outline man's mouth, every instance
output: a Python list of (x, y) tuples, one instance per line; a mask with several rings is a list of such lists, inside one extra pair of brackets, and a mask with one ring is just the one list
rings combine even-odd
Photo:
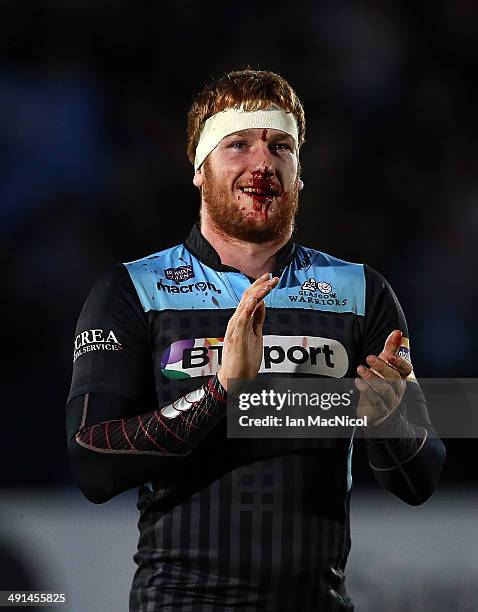
[(270, 203), (277, 194), (278, 192), (274, 189), (258, 187), (254, 186), (247, 186), (240, 188), (243, 193), (250, 197), (255, 201), (262, 203)]

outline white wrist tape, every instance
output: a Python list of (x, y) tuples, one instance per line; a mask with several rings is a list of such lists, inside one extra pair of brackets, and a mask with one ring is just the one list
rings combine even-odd
[(241, 108), (230, 108), (217, 113), (206, 120), (200, 135), (196, 150), (194, 166), (195, 171), (199, 168), (205, 159), (216, 147), (224, 137), (241, 130), (253, 128), (276, 129), (285, 132), (294, 138), (296, 146), (298, 142), (298, 129), (296, 120), (293, 114), (284, 110), (276, 105), (272, 105), (266, 109), (255, 111), (246, 111)]

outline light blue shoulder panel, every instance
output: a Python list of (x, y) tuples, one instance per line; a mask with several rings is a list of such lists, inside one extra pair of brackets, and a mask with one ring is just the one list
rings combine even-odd
[[(174, 247), (125, 264), (145, 311), (155, 310), (228, 309), (236, 307), (245, 289), (250, 286), (250, 282), (244, 274), (237, 272), (220, 272), (212, 269), (201, 262), (182, 245)], [(351, 312), (363, 316), (365, 309), (365, 281), (363, 265), (346, 262), (315, 250), (297, 246), (295, 257), (285, 269), (278, 285), (265, 300), (268, 307), (276, 308), (291, 308), (329, 311), (338, 313)]]
[(223, 309), (237, 307), (237, 302), (231, 294), (229, 285), (224, 279), (224, 273), (217, 272), (203, 264), (181, 244), (171, 248), (132, 262), (125, 263), (140, 300), (145, 311), (156, 310)]
[(285, 270), (278, 285), (266, 303), (273, 307), (280, 308), (293, 308), (319, 310), (340, 313), (348, 312), (364, 316), (365, 310), (365, 279), (363, 265), (344, 261), (321, 252), (298, 245), (295, 258)]

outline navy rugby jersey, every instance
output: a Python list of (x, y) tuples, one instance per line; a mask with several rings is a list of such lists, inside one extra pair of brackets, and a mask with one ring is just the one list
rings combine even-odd
[[(353, 610), (344, 585), (344, 570), (350, 547), (349, 524), (352, 439), (228, 439), (226, 435), (225, 394), (215, 374), (220, 364), (222, 343), (228, 321), (252, 279), (223, 263), (195, 225), (185, 243), (130, 263), (117, 265), (98, 282), (89, 295), (79, 319), (75, 339), (73, 376), (66, 416), (72, 469), (87, 498), (100, 503), (133, 486), (139, 486), (140, 536), (135, 560), (138, 566), (131, 591), (130, 610)], [(370, 354), (379, 355), (390, 332), (399, 328), (407, 338), (407, 327), (400, 305), (386, 281), (369, 266), (345, 262), (313, 249), (290, 242), (280, 250), (274, 275), (281, 279), (266, 298), (266, 317), (263, 328), (264, 353), (259, 376), (355, 377), (356, 367)], [(368, 443), (371, 464), (381, 485), (414, 505), (430, 495), (436, 483), (445, 451), (431, 428), (423, 400), (412, 414), (407, 414), (405, 401), (389, 421), (409, 436), (398, 450), (382, 439)], [(408, 356), (406, 340), (400, 351)]]

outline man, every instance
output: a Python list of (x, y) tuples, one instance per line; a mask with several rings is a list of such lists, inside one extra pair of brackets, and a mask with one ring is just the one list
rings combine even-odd
[[(407, 327), (400, 305), (384, 278), (367, 266), (348, 263), (294, 243), (292, 236), (302, 182), (299, 176), (299, 149), (304, 140), (305, 122), (301, 103), (286, 81), (272, 72), (244, 70), (225, 75), (205, 89), (192, 104), (188, 125), (188, 154), (195, 167), (194, 184), (201, 192), (200, 225), (195, 225), (185, 243), (113, 269), (94, 286), (80, 316), (75, 343), (73, 380), (66, 414), (72, 468), (84, 494), (98, 504), (131, 487), (139, 485), (140, 539), (135, 560), (138, 566), (131, 591), (130, 610), (353, 610), (344, 585), (344, 570), (350, 546), (349, 515), (352, 439), (227, 439), (225, 422), (227, 390), (230, 378), (263, 379), (271, 373), (325, 377), (354, 377), (361, 393), (357, 413), (367, 417), (373, 436), (366, 434), (371, 466), (380, 484), (410, 504), (421, 504), (434, 491), (444, 459), (444, 448), (431, 427), (424, 401), (410, 366)], [(297, 365), (286, 348), (312, 346), (315, 357)], [(273, 347), (280, 359), (262, 359)]]

